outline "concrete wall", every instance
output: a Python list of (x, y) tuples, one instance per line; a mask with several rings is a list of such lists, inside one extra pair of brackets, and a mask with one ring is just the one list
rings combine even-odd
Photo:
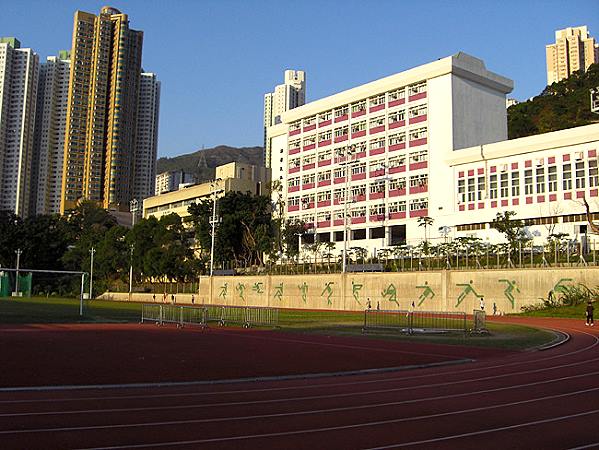
[[(462, 271), (442, 271), (399, 273), (324, 274), (312, 275), (214, 277), (212, 281), (207, 277), (201, 278), (199, 293), (195, 294), (195, 303), (260, 306), (274, 306), (286, 308), (349, 310), (363, 310), (369, 297), (374, 308), (379, 304), (381, 309), (409, 309), (414, 301), (416, 309), (425, 310), (470, 312), (480, 306), (480, 295), (484, 298), (486, 309), (490, 311), (495, 302), (499, 311), (507, 313), (520, 312), (522, 306), (537, 303), (551, 291), (559, 292), (561, 287), (581, 283), (592, 289), (599, 285), (599, 267), (575, 268)], [(128, 300), (128, 293), (106, 293), (101, 297), (114, 300)], [(133, 294), (133, 301), (153, 302), (152, 294)], [(176, 298), (177, 303), (191, 303), (191, 294), (179, 294)], [(162, 295), (156, 295), (156, 302), (162, 301)]]

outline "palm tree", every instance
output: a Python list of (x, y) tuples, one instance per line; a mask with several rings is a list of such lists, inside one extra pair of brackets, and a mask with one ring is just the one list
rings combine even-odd
[(418, 218), (418, 222), (419, 226), (424, 226), (424, 235), (425, 233), (424, 240), (426, 242), (428, 242), (428, 232), (427, 234), (428, 226), (432, 225), (434, 221), (434, 219), (429, 216), (422, 216)]

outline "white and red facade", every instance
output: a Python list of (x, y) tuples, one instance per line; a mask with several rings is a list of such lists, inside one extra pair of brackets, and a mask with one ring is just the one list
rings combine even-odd
[[(466, 54), (460, 53), (299, 107), (282, 115), (282, 124), (267, 130), (272, 142), (271, 166), (273, 179), (282, 183), (287, 217), (305, 221), (319, 240), (335, 242), (342, 248), (345, 211), (348, 211), (349, 247), (362, 247), (373, 251), (404, 241), (420, 241), (423, 237), (423, 228), (418, 225), (418, 217), (434, 217), (448, 205), (441, 205), (430, 192), (433, 184), (450, 188), (452, 184), (451, 172), (445, 160), (451, 156), (454, 149), (504, 140), (507, 136), (505, 96), (513, 88), (510, 80), (487, 71), (483, 62)], [(350, 203), (346, 208), (344, 189), (348, 186)], [(346, 157), (349, 148), (354, 153)]]

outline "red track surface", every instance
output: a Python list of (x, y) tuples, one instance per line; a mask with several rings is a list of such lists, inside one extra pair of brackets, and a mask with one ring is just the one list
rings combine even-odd
[[(390, 343), (361, 339), (318, 338), (276, 333), (222, 330), (206, 332), (110, 327), (94, 339), (84, 340), (86, 325), (61, 333), (90, 345), (88, 362), (101, 357), (108, 368), (97, 374), (98, 364), (89, 370), (86, 381), (168, 381), (247, 376), (281, 374), (393, 366), (474, 357), (475, 363), (362, 375), (290, 380), (134, 388), (23, 391), (0, 391), (0, 449), (100, 448), (311, 449), (436, 448), (590, 448), (599, 444), (599, 336), (596, 328), (585, 327), (582, 321), (543, 319), (513, 319), (509, 321), (533, 324), (569, 332), (571, 341), (549, 350), (523, 353), (489, 352), (453, 347)], [(41, 350), (32, 357), (31, 367), (37, 367), (37, 384), (47, 384), (46, 369), (64, 363), (57, 356), (70, 339), (53, 337), (54, 355), (40, 360)], [(135, 358), (144, 342), (149, 347), (155, 342), (146, 335), (155, 333), (168, 351), (164, 359), (147, 362)], [(2, 328), (2, 361), (6, 362), (6, 339), (19, 340), (44, 342), (43, 336), (54, 331), (12, 332)], [(122, 332), (127, 339), (107, 353), (99, 343), (111, 332)], [(195, 367), (188, 363), (196, 346), (205, 357), (193, 373), (174, 375), (182, 368)], [(62, 369), (66, 380), (81, 373), (76, 359)], [(5, 366), (2, 370), (2, 384), (15, 385), (16, 376)], [(167, 368), (183, 350), (188, 353), (181, 364)], [(231, 359), (225, 354), (236, 347)], [(239, 361), (250, 366), (240, 370)], [(81, 356), (80, 350), (70, 356)]]

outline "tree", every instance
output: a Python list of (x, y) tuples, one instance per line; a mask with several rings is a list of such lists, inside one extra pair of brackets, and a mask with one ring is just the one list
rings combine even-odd
[(524, 234), (525, 228), (524, 222), (521, 220), (512, 219), (517, 213), (513, 211), (506, 211), (504, 212), (498, 212), (495, 219), (491, 222), (491, 227), (504, 234), (508, 242), (510, 248), (512, 252), (518, 249), (519, 243), (526, 239)]
[(434, 219), (428, 216), (422, 216), (418, 218), (418, 226), (423, 226), (424, 228), (424, 242), (427, 243), (428, 241), (428, 235), (427, 231), (429, 226), (432, 226)]

